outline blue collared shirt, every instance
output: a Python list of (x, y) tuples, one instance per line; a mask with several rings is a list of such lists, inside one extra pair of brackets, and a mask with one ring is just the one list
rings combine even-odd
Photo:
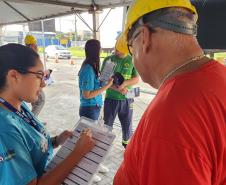
[[(26, 122), (14, 113), (0, 107), (0, 171), (0, 185), (26, 185), (34, 179), (40, 177), (44, 172), (46, 166), (48, 162), (52, 157), (53, 149), (50, 137), (41, 123), (35, 118), (33, 118), (37, 121), (37, 125), (41, 131), (41, 132), (38, 131), (32, 126)], [(23, 103), (22, 105), (30, 112), (27, 106)]]
[(103, 105), (102, 96), (101, 94), (96, 96), (96, 97), (89, 99), (85, 99), (83, 95), (83, 91), (92, 91), (101, 88), (101, 84), (98, 76), (96, 75), (94, 70), (92, 66), (88, 64), (85, 64), (80, 71), (79, 76), (79, 80), (80, 98), (80, 106), (94, 106), (96, 105), (101, 106)]

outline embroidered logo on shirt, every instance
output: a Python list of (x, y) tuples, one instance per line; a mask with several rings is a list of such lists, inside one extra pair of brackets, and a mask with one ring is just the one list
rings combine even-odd
[(129, 66), (129, 63), (125, 63), (124, 66), (124, 67), (129, 68), (130, 64)]
[(42, 139), (40, 144), (41, 150), (44, 154), (48, 149), (48, 143), (46, 139)]
[(0, 163), (4, 161), (6, 161), (10, 160), (16, 155), (14, 150), (7, 150), (9, 151), (0, 154)]

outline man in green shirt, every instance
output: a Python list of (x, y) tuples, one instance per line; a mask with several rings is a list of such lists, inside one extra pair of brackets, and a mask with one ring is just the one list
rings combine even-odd
[(102, 70), (106, 61), (110, 61), (116, 64), (114, 69), (114, 73), (118, 72), (124, 77), (124, 81), (119, 87), (113, 86), (106, 91), (106, 95), (104, 105), (104, 121), (106, 125), (112, 127), (117, 114), (118, 114), (122, 129), (122, 144), (125, 148), (129, 141), (129, 140), (132, 135), (132, 124), (133, 106), (134, 99), (130, 98), (126, 98), (126, 93), (129, 91), (127, 90), (132, 88), (132, 85), (135, 85), (139, 80), (138, 74), (132, 62), (132, 57), (128, 53), (128, 49), (122, 47), (122, 42), (124, 42), (123, 37), (119, 36), (115, 46), (115, 53), (110, 56), (105, 58), (103, 62)]

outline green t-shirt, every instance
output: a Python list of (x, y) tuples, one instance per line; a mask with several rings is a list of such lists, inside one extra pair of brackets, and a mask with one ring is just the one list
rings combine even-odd
[[(114, 72), (118, 72), (123, 76), (125, 80), (128, 80), (132, 78), (132, 77), (136, 77), (138, 74), (132, 62), (132, 57), (129, 55), (123, 58), (119, 58), (119, 57), (115, 55), (111, 55), (111, 56), (105, 58), (103, 62), (101, 70), (104, 66), (106, 61), (110, 60), (115, 63), (116, 63), (116, 66)], [(119, 92), (112, 89), (108, 89), (106, 92), (106, 98), (118, 100), (124, 100), (126, 99), (125, 95), (124, 95)], [(130, 89), (133, 87), (128, 87), (126, 88)]]

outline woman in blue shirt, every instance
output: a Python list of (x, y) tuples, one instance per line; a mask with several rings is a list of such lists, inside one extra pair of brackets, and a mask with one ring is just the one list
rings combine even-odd
[(110, 79), (108, 83), (104, 86), (101, 86), (100, 79), (99, 81), (100, 69), (100, 49), (101, 49), (99, 40), (91, 39), (86, 42), (85, 46), (85, 50), (86, 58), (83, 63), (79, 72), (79, 77), (80, 99), (80, 108), (79, 113), (80, 117), (83, 116), (89, 118), (93, 120), (97, 120), (99, 116), (101, 108), (103, 104), (102, 97), (101, 93), (108, 89), (108, 88), (112, 86), (113, 80), (114, 79)]
[(36, 101), (41, 90), (45, 86), (44, 79), (44, 73), (43, 66), (38, 54), (28, 47), (17, 44), (10, 44), (0, 47), (0, 132), (0, 185), (57, 185), (61, 183), (79, 161), (94, 145), (90, 130), (87, 130), (83, 132), (74, 149), (61, 163), (57, 164), (55, 168), (48, 172), (44, 173), (49, 160), (51, 159), (53, 147), (56, 147), (64, 142), (67, 138), (72, 136), (72, 132), (65, 131), (58, 136), (51, 138), (41, 123), (34, 116), (23, 102), (24, 101), (30, 103)]

